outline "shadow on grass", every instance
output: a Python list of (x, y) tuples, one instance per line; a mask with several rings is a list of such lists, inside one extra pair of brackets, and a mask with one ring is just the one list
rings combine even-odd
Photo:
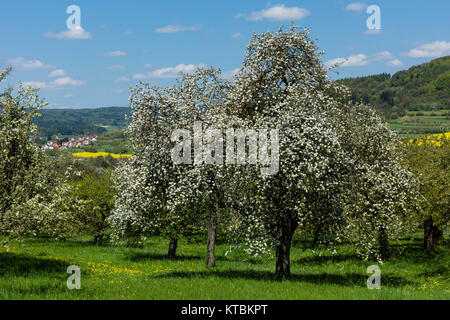
[[(164, 260), (169, 260), (167, 256), (167, 254), (149, 253), (139, 253), (131, 252), (126, 254), (126, 259), (127, 259), (133, 262), (137, 262), (145, 260), (157, 260), (159, 261)], [(204, 257), (199, 256), (195, 255), (191, 256), (179, 255), (177, 255), (173, 261), (181, 261), (200, 260), (204, 260)]]
[(427, 251), (423, 249), (421, 244), (413, 243), (406, 244), (390, 244), (390, 251), (392, 256), (392, 260), (397, 260), (406, 261), (417, 264), (429, 264), (441, 259), (448, 251), (448, 246), (441, 244), (441, 246), (431, 251)]
[(295, 263), (293, 264), (312, 265), (319, 265), (331, 263), (339, 263), (343, 262), (356, 261), (360, 262), (362, 260), (355, 254), (339, 254), (335, 255), (328, 255), (322, 256), (314, 255), (310, 256), (302, 257), (291, 262)]
[[(187, 278), (192, 279), (205, 278), (218, 278), (230, 280), (246, 280), (269, 281), (280, 281), (273, 272), (265, 271), (235, 271), (231, 270), (227, 271), (213, 271), (183, 272), (175, 272), (163, 275), (156, 276), (156, 278)], [(300, 282), (304, 282), (316, 284), (327, 284), (345, 286), (366, 286), (367, 275), (353, 273), (341, 274), (318, 273), (316, 274), (293, 274), (285, 281)], [(382, 282), (384, 286), (398, 287), (413, 283), (401, 277), (388, 277), (390, 278)]]
[[(260, 265), (267, 261), (264, 258), (256, 258), (246, 255), (238, 255), (234, 256), (231, 255), (227, 256), (216, 256), (216, 261), (222, 262), (226, 262), (243, 263), (254, 265)], [(202, 259), (205, 260), (205, 258)]]
[(25, 277), (31, 274), (36, 275), (48, 276), (51, 275), (59, 276), (63, 278), (67, 277), (66, 271), (68, 266), (67, 263), (46, 258), (39, 258), (24, 254), (10, 253), (0, 253), (0, 276)]
[(417, 277), (421, 277), (426, 278), (430, 277), (443, 276), (448, 277), (448, 267), (446, 266), (439, 266), (434, 270), (425, 272), (418, 274), (417, 273)]

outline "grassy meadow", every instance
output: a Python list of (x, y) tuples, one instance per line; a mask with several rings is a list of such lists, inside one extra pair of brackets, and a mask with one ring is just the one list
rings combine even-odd
[[(166, 240), (155, 237), (148, 240), (143, 248), (99, 247), (93, 246), (87, 237), (61, 243), (39, 239), (29, 239), (22, 243), (14, 242), (6, 249), (0, 250), (0, 299), (193, 299), (275, 299), (292, 300), (315, 299), (450, 299), (450, 291), (448, 238), (433, 253), (425, 253), (421, 246), (421, 237), (404, 236), (401, 241), (392, 243), (393, 258), (381, 265), (381, 290), (369, 290), (365, 284), (369, 275), (365, 272), (367, 267), (378, 263), (374, 261), (361, 261), (354, 253), (354, 249), (349, 246), (341, 246), (334, 256), (329, 250), (313, 251), (313, 245), (307, 241), (296, 242), (291, 253), (291, 280), (277, 281), (274, 276), (274, 259), (252, 259), (237, 250), (225, 255), (229, 245), (219, 245), (216, 249), (217, 267), (207, 271), (204, 264), (205, 249), (203, 244), (191, 244), (181, 241), (178, 248), (178, 258), (172, 261), (166, 259), (168, 244)], [(78, 265), (81, 270), (81, 290), (67, 290), (66, 283), (69, 276), (66, 272), (69, 265)]]
[(390, 120), (389, 123), (391, 129), (396, 131), (403, 137), (417, 138), (425, 135), (442, 133), (442, 131), (446, 132), (450, 131), (450, 110), (437, 110), (435, 111), (407, 111), (405, 116)]

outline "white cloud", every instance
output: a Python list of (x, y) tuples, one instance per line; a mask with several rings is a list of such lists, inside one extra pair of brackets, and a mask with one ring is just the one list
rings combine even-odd
[(372, 60), (377, 61), (381, 61), (385, 60), (394, 59), (394, 57), (389, 51), (385, 50), (385, 51), (380, 52), (375, 55), (372, 59)]
[(35, 88), (48, 89), (57, 89), (58, 87), (77, 86), (81, 86), (85, 84), (85, 81), (77, 80), (75, 80), (69, 77), (62, 77), (64, 78), (59, 78), (49, 83), (45, 82), (32, 81), (24, 82), (22, 83), (26, 86), (31, 86)]
[(48, 32), (44, 35), (47, 36), (45, 37), (58, 39), (75, 40), (88, 40), (92, 39), (92, 35), (81, 27), (77, 27), (71, 30), (65, 31), (63, 31), (58, 33)]
[(350, 4), (346, 6), (345, 10), (350, 11), (361, 12), (367, 8), (368, 6), (367, 4), (359, 2), (353, 2), (355, 3), (350, 3)]
[(117, 89), (119, 90), (115, 90), (112, 92), (116, 94), (120, 94), (126, 91), (125, 90), (125, 89)]
[(144, 67), (146, 68), (150, 68), (153, 66), (150, 64), (145, 64)]
[[(304, 8), (296, 7), (286, 7), (282, 4), (278, 4), (271, 7), (267, 9), (264, 9), (260, 11), (256, 11), (247, 16), (246, 19), (250, 21), (260, 21), (264, 19), (268, 19), (273, 21), (290, 20), (298, 20), (302, 19), (306, 17), (310, 14), (308, 10)], [(234, 17), (241, 17), (245, 15), (239, 14)]]
[(235, 33), (232, 35), (233, 40), (234, 39), (240, 39), (244, 36), (239, 32)]
[(49, 69), (54, 68), (53, 66), (45, 64), (42, 62), (38, 60), (26, 60), (22, 57), (18, 57), (18, 58), (8, 60), (7, 62), (13, 66), (14, 68), (31, 70), (44, 69)]
[(348, 58), (338, 58), (329, 60), (324, 64), (329, 67), (339, 62), (339, 67), (350, 67), (365, 66), (372, 62), (376, 62), (387, 61), (385, 65), (392, 67), (399, 67), (403, 65), (403, 62), (395, 57), (391, 52), (385, 50), (370, 56), (363, 54), (350, 55)]
[(358, 54), (354, 55), (351, 55), (347, 58), (338, 58), (332, 59), (326, 62), (325, 65), (329, 67), (338, 63), (340, 67), (347, 67), (364, 66), (368, 64), (369, 62), (367, 55), (363, 54)]
[(205, 65), (203, 64), (197, 65), (191, 64), (187, 65), (183, 64), (176, 65), (178, 66), (172, 67), (164, 68), (142, 74), (137, 74), (133, 75), (133, 79), (141, 80), (145, 79), (156, 78), (175, 78), (179, 76), (180, 72), (185, 73), (191, 73), (198, 67), (202, 67)]
[(401, 60), (397, 59), (394, 59), (390, 61), (386, 64), (389, 66), (394, 67), (399, 67), (403, 65), (403, 62)]
[(164, 27), (158, 28), (155, 31), (155, 32), (160, 33), (173, 33), (189, 31), (196, 31), (200, 30), (200, 27), (198, 26), (185, 26), (176, 24), (174, 25), (168, 25)]
[(49, 74), (49, 77), (62, 77), (66, 75), (66, 74), (65, 70), (61, 69), (57, 69), (53, 71)]
[(105, 56), (110, 57), (116, 57), (125, 56), (129, 53), (123, 51), (117, 50), (118, 51), (113, 51), (105, 54)]
[(131, 29), (127, 29), (124, 31), (124, 35), (129, 35), (133, 34), (133, 30)]
[(406, 53), (406, 56), (413, 58), (437, 58), (443, 56), (450, 55), (450, 42), (444, 41), (435, 41), (430, 43), (424, 44), (418, 47), (413, 49)]
[(65, 95), (64, 94), (64, 98), (72, 98), (73, 96), (73, 94), (69, 93)]
[(85, 81), (77, 80), (75, 80), (69, 77), (64, 77), (56, 79), (50, 83), (50, 86), (62, 87), (63, 86), (80, 86), (85, 85)]
[(124, 77), (120, 77), (114, 80), (114, 82), (127, 82), (131, 81), (128, 77), (122, 76)]
[(148, 78), (149, 78), (151, 77), (146, 74), (134, 74), (132, 77), (133, 79), (138, 80), (142, 80)]
[(124, 70), (125, 68), (125, 66), (121, 65), (113, 65), (106, 68), (109, 70)]
[(34, 88), (43, 89), (47, 88), (47, 83), (45, 82), (29, 81), (25, 82), (23, 82), (23, 85), (27, 87), (30, 86)]

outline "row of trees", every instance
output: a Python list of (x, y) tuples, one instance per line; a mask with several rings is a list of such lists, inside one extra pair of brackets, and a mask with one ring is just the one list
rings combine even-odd
[(382, 115), (389, 119), (393, 119), (404, 116), (408, 110), (414, 110), (418, 111), (447, 109), (450, 101), (450, 90), (449, 92), (450, 74), (449, 70), (450, 64), (450, 57), (447, 56), (436, 59), (424, 64), (412, 67), (408, 70), (400, 71), (392, 75), (384, 73), (383, 74), (338, 80), (343, 84), (350, 88), (352, 92), (352, 100), (356, 103), (362, 102), (372, 106)]
[(424, 232), (424, 241), (423, 245), (424, 249), (430, 250), (434, 248), (443, 237), (443, 233), (448, 227), (450, 220), (450, 190), (449, 186), (450, 176), (450, 145), (448, 139), (443, 139), (439, 146), (433, 140), (419, 139), (422, 143), (410, 144), (405, 147), (407, 165), (418, 178), (419, 191), (418, 206), (412, 213), (414, 215), (413, 220), (416, 224), (423, 226)]
[[(380, 260), (388, 258), (388, 240), (402, 229), (415, 193), (413, 176), (403, 165), (398, 150), (398, 140), (372, 109), (362, 105), (352, 105), (349, 90), (326, 77), (328, 70), (323, 67), (320, 53), (306, 31), (298, 31), (293, 27), (287, 31), (282, 30), (255, 35), (248, 47), (241, 69), (232, 81), (225, 80), (217, 69), (199, 69), (191, 75), (183, 75), (174, 86), (166, 88), (151, 87), (143, 82), (134, 88), (131, 99), (132, 115), (128, 133), (136, 157), (116, 172), (116, 182), (119, 187), (119, 194), (112, 221), (117, 239), (137, 235), (144, 236), (163, 228), (175, 242), (186, 223), (197, 223), (200, 218), (207, 227), (206, 267), (215, 266), (214, 251), (218, 216), (224, 212), (231, 214), (228, 227), (235, 245), (244, 246), (246, 251), (254, 255), (268, 253), (272, 247), (276, 247), (276, 274), (280, 277), (290, 276), (290, 251), (293, 234), (299, 228), (316, 233), (317, 237), (331, 245), (351, 240), (363, 256), (375, 255)], [(171, 135), (178, 129), (192, 128), (197, 121), (201, 121), (203, 128), (198, 128), (206, 137), (211, 127), (224, 132), (228, 129), (279, 129), (279, 171), (275, 175), (263, 176), (258, 165), (220, 165), (214, 155), (224, 150), (211, 151), (211, 145), (218, 136), (193, 141), (204, 153), (184, 151), (197, 160), (192, 164), (174, 164), (170, 154), (179, 141)], [(212, 164), (201, 163), (204, 158), (213, 160)]]
[[(389, 257), (388, 241), (407, 228), (423, 222), (433, 245), (448, 222), (448, 197), (442, 201), (434, 193), (433, 179), (448, 168), (448, 148), (439, 149), (437, 157), (430, 155), (430, 174), (424, 176), (420, 162), (424, 156), (413, 150), (409, 162), (403, 157), (404, 147), (375, 112), (365, 105), (353, 105), (348, 89), (329, 79), (317, 48), (306, 30), (299, 31), (293, 28), (255, 35), (248, 47), (241, 69), (232, 81), (224, 78), (218, 70), (200, 68), (190, 75), (184, 74), (173, 86), (161, 88), (142, 83), (132, 90), (131, 104), (132, 112), (127, 133), (135, 158), (121, 164), (114, 172), (95, 177), (76, 178), (73, 171), (58, 175), (39, 150), (31, 144), (30, 135), (36, 130), (31, 121), (44, 104), (33, 89), (20, 87), (15, 97), (11, 88), (0, 100), (1, 111), (0, 134), (0, 234), (6, 239), (27, 235), (65, 238), (79, 232), (87, 232), (93, 235), (97, 244), (102, 244), (106, 229), (111, 225), (115, 242), (129, 243), (136, 238), (145, 239), (148, 235), (161, 234), (170, 239), (168, 258), (175, 258), (179, 238), (198, 230), (206, 232), (206, 267), (215, 267), (215, 248), (220, 220), (225, 222), (225, 230), (233, 247), (238, 246), (253, 256), (270, 254), (272, 247), (276, 250), (276, 275), (281, 278), (290, 276), (290, 252), (293, 235), (298, 230), (313, 235), (316, 241), (332, 246), (351, 241), (363, 258), (374, 256), (381, 261)], [(224, 152), (222, 131), (247, 129), (265, 132), (278, 129), (279, 137), (270, 135), (271, 147), (266, 150), (259, 148), (257, 161), (236, 162), (236, 158), (223, 162), (220, 155)], [(193, 147), (174, 133), (195, 127)], [(247, 160), (252, 159), (252, 139), (249, 135), (244, 153)], [(174, 153), (192, 160), (180, 165), (173, 161)], [(267, 165), (277, 165), (277, 171), (267, 175)], [(416, 202), (419, 190), (429, 202)], [(269, 153), (278, 163), (266, 163)], [(0, 81), (8, 73), (2, 71)]]
[[(3, 247), (12, 240), (25, 236), (39, 236), (63, 239), (81, 233), (88, 233), (93, 235), (97, 242), (101, 243), (108, 224), (106, 219), (111, 212), (114, 204), (114, 189), (110, 180), (111, 173), (101, 174), (100, 178), (91, 176), (77, 177), (77, 170), (73, 170), (71, 165), (62, 164), (61, 160), (48, 158), (39, 147), (35, 145), (32, 138), (37, 135), (38, 129), (33, 120), (40, 116), (39, 112), (46, 104), (38, 95), (36, 89), (24, 87), (20, 84), (17, 89), (9, 88), (0, 97), (0, 234)], [(0, 73), (0, 82), (11, 72), (9, 68)]]

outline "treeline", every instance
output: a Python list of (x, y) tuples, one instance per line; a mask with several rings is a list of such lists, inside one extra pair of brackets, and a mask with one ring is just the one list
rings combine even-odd
[[(49, 158), (30, 141), (38, 128), (30, 122), (46, 104), (38, 97), (36, 89), (19, 87), (16, 96), (11, 88), (0, 100), (0, 209), (0, 247), (14, 239), (32, 236), (64, 240), (81, 233), (90, 233), (99, 246), (109, 232), (112, 244), (129, 246), (142, 243), (151, 235), (158, 234), (170, 239), (168, 258), (176, 257), (178, 239), (202, 233), (206, 241), (205, 267), (216, 267), (215, 248), (221, 234), (226, 234), (230, 246), (254, 257), (275, 254), (275, 274), (279, 279), (290, 277), (290, 251), (296, 234), (314, 237), (314, 247), (326, 246), (331, 249), (343, 244), (350, 244), (354, 253), (365, 259), (375, 258), (381, 263), (394, 254), (389, 241), (398, 239), (402, 233), (423, 230), (424, 248), (430, 250), (440, 242), (449, 225), (449, 146), (446, 142), (440, 147), (403, 145), (371, 106), (354, 106), (347, 96), (348, 89), (339, 82), (331, 81), (322, 65), (321, 54), (306, 30), (291, 29), (257, 34), (251, 40), (239, 72), (232, 82), (214, 68), (199, 68), (190, 74), (183, 74), (173, 86), (162, 88), (139, 84), (131, 95), (132, 119), (126, 134), (135, 157), (113, 168), (109, 158), (101, 162), (101, 168), (79, 168), (82, 163), (69, 158)], [(0, 73), (0, 82), (9, 73), (8, 69)], [(194, 145), (190, 130), (179, 129), (193, 127)]]
[(418, 66), (411, 67), (410, 69), (398, 72), (392, 76), (386, 73), (364, 77), (351, 78), (343, 79), (339, 81), (350, 89), (352, 93), (352, 99), (354, 103), (362, 102), (373, 106), (383, 115), (388, 118), (395, 118), (405, 115), (407, 110), (418, 111), (430, 111), (448, 109), (450, 104), (450, 56), (446, 56)]
[[(376, 108), (379, 113), (388, 119), (394, 119), (405, 115), (407, 110), (414, 111), (427, 111), (434, 111), (448, 109), (450, 104), (450, 55), (397, 73), (393, 75), (386, 73), (369, 76), (343, 79), (338, 81), (350, 88), (352, 95), (351, 99), (355, 103), (363, 102)], [(57, 135), (86, 135), (101, 134), (107, 131), (106, 127), (112, 127), (116, 129), (121, 129), (127, 126), (125, 115), (130, 113), (130, 107), (108, 107), (107, 108), (85, 109), (45, 109), (40, 112), (44, 116), (33, 121), (40, 128), (39, 133), (42, 137)]]
[(112, 127), (116, 129), (121, 129), (127, 126), (127, 122), (125, 116), (131, 109), (124, 107), (106, 107), (108, 108), (88, 109), (44, 109), (40, 111), (43, 117), (34, 119), (34, 123), (39, 127), (39, 135), (43, 137), (58, 135), (88, 135), (101, 134), (107, 131), (106, 127)]

